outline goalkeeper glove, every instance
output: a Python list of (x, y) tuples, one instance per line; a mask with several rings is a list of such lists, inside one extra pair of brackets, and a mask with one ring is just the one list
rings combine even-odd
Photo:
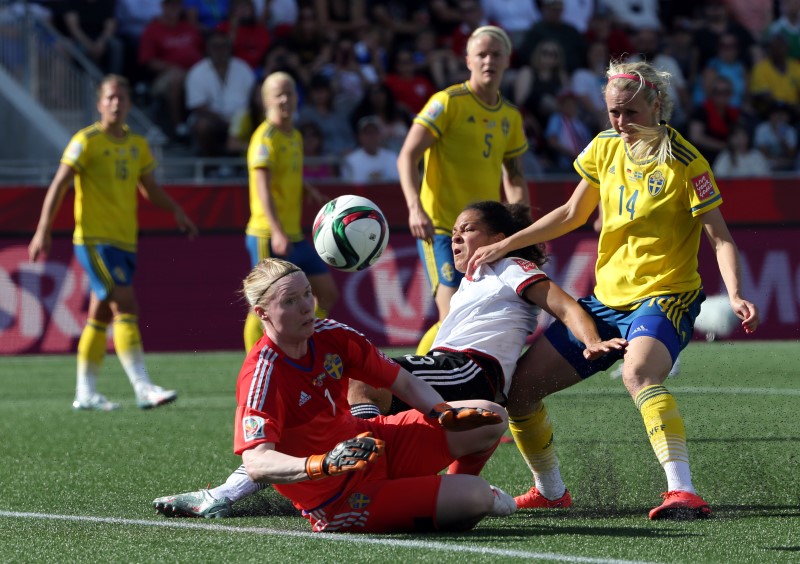
[(336, 476), (346, 472), (363, 470), (369, 462), (373, 461), (383, 453), (385, 446), (384, 440), (373, 438), (371, 432), (364, 432), (354, 438), (343, 441), (338, 444), (328, 453), (309, 456), (306, 460), (306, 472), (311, 481), (329, 476)]
[(490, 410), (474, 407), (453, 407), (446, 403), (441, 403), (434, 406), (428, 416), (437, 419), (440, 425), (448, 431), (466, 431), (487, 425), (498, 424), (503, 421), (501, 416)]

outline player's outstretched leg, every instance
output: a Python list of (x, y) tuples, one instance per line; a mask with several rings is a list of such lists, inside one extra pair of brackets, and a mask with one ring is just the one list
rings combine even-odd
[(220, 518), (228, 517), (232, 510), (232, 504), (230, 500), (224, 497), (219, 499), (214, 498), (207, 489), (157, 498), (151, 503), (157, 512), (168, 517)]
[(157, 512), (169, 517), (194, 517), (215, 518), (226, 517), (230, 515), (233, 504), (265, 488), (268, 484), (263, 484), (252, 481), (246, 472), (244, 465), (241, 465), (227, 478), (226, 482), (214, 488), (161, 497), (154, 500), (153, 505)]
[(527, 492), (515, 498), (519, 509), (555, 508), (565, 509), (571, 506), (572, 499), (561, 477), (558, 459), (554, 446), (553, 429), (544, 402), (539, 402), (533, 413), (525, 417), (510, 417), (508, 426), (523, 457), (534, 475), (535, 485)]
[(636, 395), (634, 401), (642, 416), (653, 449), (666, 474), (669, 490), (663, 494), (664, 502), (649, 512), (649, 519), (689, 519), (710, 517), (711, 513), (709, 505), (696, 494), (691, 477), (685, 431), (683, 420), (678, 411), (677, 403), (669, 391), (662, 385), (653, 385), (642, 388)]

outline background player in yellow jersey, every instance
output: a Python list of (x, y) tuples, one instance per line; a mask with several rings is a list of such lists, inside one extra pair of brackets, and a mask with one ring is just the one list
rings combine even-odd
[(156, 182), (153, 171), (156, 163), (145, 139), (129, 130), (125, 123), (131, 105), (129, 83), (123, 76), (109, 75), (99, 84), (97, 105), (100, 121), (76, 133), (66, 148), (57, 171), (48, 189), (36, 232), (29, 246), (29, 257), (33, 261), (50, 250), (52, 223), (67, 191), (74, 179), (75, 192), (73, 244), (76, 256), (88, 275), (92, 289), (87, 322), (78, 344), (77, 363), (77, 387), (73, 408), (107, 411), (120, 406), (96, 391), (96, 378), (106, 352), (106, 329), (113, 319), (113, 340), (117, 355), (134, 389), (139, 407), (147, 409), (176, 400), (177, 393), (152, 384), (146, 370), (138, 321), (138, 305), (133, 288), (138, 234), (137, 209), (139, 192), (153, 204), (174, 214), (178, 227), (193, 237), (197, 229), (179, 206)]
[[(324, 318), (338, 298), (338, 290), (326, 264), (321, 260), (309, 242), (304, 239), (301, 224), (302, 205), (305, 199), (320, 205), (327, 200), (312, 186), (303, 181), (303, 141), (300, 132), (294, 127), (293, 118), (297, 105), (296, 85), (292, 76), (284, 72), (276, 72), (267, 77), (262, 86), (262, 97), (266, 111), (266, 119), (252, 135), (247, 155), (251, 217), (246, 228), (246, 243), (253, 267), (268, 257), (279, 257), (298, 265), (307, 275), (317, 301), (317, 317)], [(259, 318), (250, 312), (245, 323), (244, 336), (246, 351), (263, 336), (262, 324)]]
[[(455, 219), (468, 203), (483, 200), (501, 200), (501, 183), (509, 203), (529, 203), (529, 195), (523, 172), (521, 157), (528, 148), (519, 111), (499, 94), (499, 88), (505, 71), (508, 67), (512, 48), (508, 35), (497, 26), (486, 26), (475, 29), (467, 43), (466, 63), (471, 75), (465, 83), (454, 85), (433, 95), (412, 124), (397, 160), (401, 186), (408, 206), (410, 231), (418, 241), (418, 249), (433, 291), (440, 319), (425, 335), (419, 345), (417, 354), (426, 354), (430, 349), (441, 321), (447, 316), (451, 298), (457, 289), (463, 275), (454, 268), (450, 237)], [(424, 175), (420, 183), (419, 164), (424, 155)]]
[[(497, 260), (511, 250), (552, 239), (584, 225), (600, 202), (602, 213), (594, 294), (579, 301), (595, 320), (601, 338), (624, 337), (629, 343), (624, 356), (622, 379), (643, 419), (649, 441), (668, 479), (663, 503), (649, 512), (650, 519), (706, 517), (710, 514), (709, 505), (696, 494), (691, 477), (684, 424), (672, 395), (663, 384), (674, 361), (692, 337), (694, 322), (705, 296), (697, 269), (700, 238), (703, 230), (713, 247), (732, 308), (748, 334), (756, 330), (760, 319), (756, 306), (743, 297), (739, 253), (720, 211), (721, 196), (706, 159), (668, 124), (673, 102), (666, 93), (669, 75), (641, 62), (609, 65), (605, 97), (612, 128), (597, 135), (574, 162), (581, 179), (569, 201), (519, 233), (475, 252), (467, 274), (480, 264)], [(509, 396), (510, 427), (535, 476), (535, 487), (516, 499), (519, 507), (553, 507), (570, 497), (561, 479), (552, 439), (553, 430), (541, 399), (611, 366), (621, 355), (613, 353), (589, 362), (581, 355), (582, 346), (563, 324), (555, 321), (519, 361)]]

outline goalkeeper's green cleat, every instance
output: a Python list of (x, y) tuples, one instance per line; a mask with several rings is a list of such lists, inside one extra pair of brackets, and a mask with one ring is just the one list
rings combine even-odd
[(211, 496), (209, 489), (202, 490), (157, 498), (151, 503), (157, 512), (167, 517), (219, 518), (228, 517), (232, 511), (232, 503), (228, 497), (217, 499)]

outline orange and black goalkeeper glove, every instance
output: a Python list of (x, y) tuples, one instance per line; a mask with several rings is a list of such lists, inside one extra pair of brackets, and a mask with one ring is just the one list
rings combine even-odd
[(365, 432), (352, 439), (345, 440), (336, 445), (332, 450), (324, 454), (309, 456), (306, 461), (306, 473), (312, 481), (330, 476), (336, 476), (345, 472), (362, 470), (371, 462), (383, 454), (385, 444), (383, 440), (374, 438), (371, 432)]
[(435, 418), (443, 428), (449, 431), (465, 431), (484, 426), (502, 423), (503, 420), (501, 416), (490, 410), (474, 407), (453, 407), (446, 403), (441, 403), (434, 406), (429, 414), (429, 417)]

